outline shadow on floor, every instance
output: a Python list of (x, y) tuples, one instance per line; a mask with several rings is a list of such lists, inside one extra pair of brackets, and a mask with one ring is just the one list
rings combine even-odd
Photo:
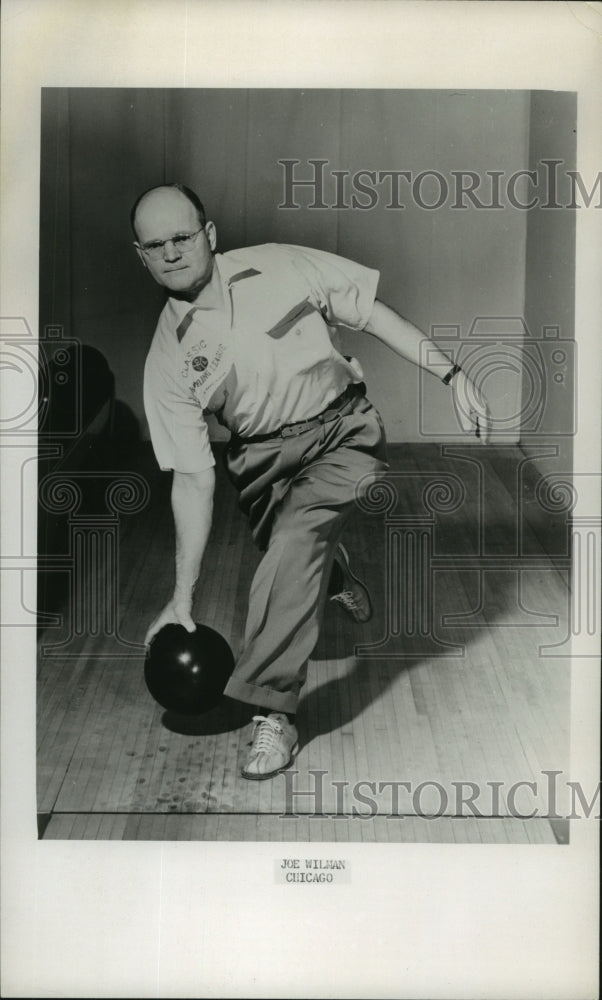
[(167, 730), (181, 735), (194, 736), (201, 736), (216, 735), (228, 732), (234, 732), (244, 727), (251, 721), (254, 710), (254, 706), (246, 705), (224, 696), (217, 706), (202, 715), (183, 715), (169, 711), (164, 712), (161, 720), (162, 724)]

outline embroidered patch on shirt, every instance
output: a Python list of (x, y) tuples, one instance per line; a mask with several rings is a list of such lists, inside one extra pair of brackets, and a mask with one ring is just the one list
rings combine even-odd
[(193, 309), (185, 317), (186, 332), (191, 331), (193, 343), (189, 346), (182, 340), (184, 352), (181, 374), (195, 398), (204, 410), (207, 407), (216, 390), (220, 388), (230, 371), (233, 363), (232, 350), (221, 333), (213, 333), (203, 329), (203, 338), (194, 337), (195, 315), (197, 310)]

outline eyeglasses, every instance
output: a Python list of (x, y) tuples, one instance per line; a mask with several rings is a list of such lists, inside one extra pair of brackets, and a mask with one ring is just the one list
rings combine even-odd
[(172, 243), (176, 251), (183, 254), (189, 253), (193, 250), (197, 237), (201, 231), (205, 228), (204, 226), (195, 232), (191, 233), (178, 233), (166, 240), (154, 240), (140, 246), (140, 249), (152, 260), (156, 260), (161, 259), (164, 255), (164, 249), (167, 243)]

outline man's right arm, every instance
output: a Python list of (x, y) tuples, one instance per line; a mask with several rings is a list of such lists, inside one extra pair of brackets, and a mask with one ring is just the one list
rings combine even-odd
[(180, 623), (189, 631), (194, 631), (195, 625), (191, 616), (193, 590), (199, 575), (202, 560), (211, 528), (215, 479), (214, 467), (199, 472), (185, 473), (174, 471), (171, 498), (176, 537), (176, 579), (173, 597), (150, 625), (145, 638), (147, 644), (164, 625), (171, 623)]

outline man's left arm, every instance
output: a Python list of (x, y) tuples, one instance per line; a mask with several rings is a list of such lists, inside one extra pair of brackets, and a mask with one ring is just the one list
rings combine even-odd
[[(416, 326), (380, 301), (375, 300), (370, 317), (364, 328), (364, 332), (371, 334), (401, 356), (443, 380), (454, 369), (453, 361), (425, 334)], [(449, 383), (457, 404), (456, 409), (463, 430), (467, 432), (476, 432), (482, 443), (486, 444), (489, 438), (491, 421), (486, 401), (480, 391), (461, 369), (454, 374)]]

